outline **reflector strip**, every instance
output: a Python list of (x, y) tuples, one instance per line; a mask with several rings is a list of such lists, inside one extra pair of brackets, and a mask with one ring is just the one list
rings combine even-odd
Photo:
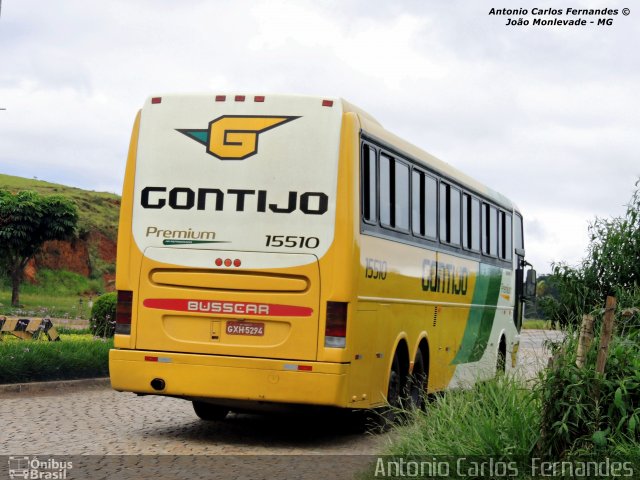
[(147, 356), (145, 356), (144, 359), (146, 361), (153, 362), (166, 363), (170, 363), (172, 362), (171, 358), (167, 357)]
[(284, 364), (283, 367), (284, 370), (295, 371), (312, 371), (313, 366), (309, 365), (302, 365), (288, 364)]

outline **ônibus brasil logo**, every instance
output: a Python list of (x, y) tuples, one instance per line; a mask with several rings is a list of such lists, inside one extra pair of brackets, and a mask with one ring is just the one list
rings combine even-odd
[(258, 135), (301, 117), (295, 116), (256, 116), (224, 115), (211, 121), (207, 129), (176, 129), (177, 131), (206, 146), (207, 153), (222, 160), (243, 160), (257, 153), (258, 149)]

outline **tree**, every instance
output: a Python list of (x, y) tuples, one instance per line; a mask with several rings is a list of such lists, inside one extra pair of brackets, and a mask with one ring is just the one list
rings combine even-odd
[(589, 227), (590, 241), (586, 257), (577, 268), (561, 263), (553, 265), (553, 275), (546, 279), (546, 283), (555, 290), (555, 294), (542, 297), (539, 302), (547, 317), (563, 325), (578, 324), (583, 313), (588, 313), (602, 306), (607, 295), (616, 295), (619, 307), (633, 307), (640, 297), (640, 179), (623, 216), (611, 218), (596, 218)]
[(32, 191), (24, 191), (14, 194), (5, 190), (0, 190), (0, 264), (7, 275), (11, 279), (12, 289), (12, 306), (19, 307), (19, 288), (23, 279), (24, 269), (29, 261), (39, 250), (46, 241), (53, 240), (63, 240), (71, 237), (75, 234), (78, 217), (77, 208), (72, 201), (61, 195), (44, 196)]

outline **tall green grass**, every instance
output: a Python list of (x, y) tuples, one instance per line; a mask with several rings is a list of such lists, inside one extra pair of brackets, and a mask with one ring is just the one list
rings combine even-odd
[(508, 377), (500, 377), (493, 380), (478, 383), (470, 389), (449, 391), (437, 397), (427, 406), (426, 411), (419, 410), (408, 413), (407, 423), (396, 428), (393, 442), (386, 454), (398, 456), (430, 456), (434, 455), (453, 456), (528, 456), (534, 448), (539, 438), (540, 403), (522, 381)]

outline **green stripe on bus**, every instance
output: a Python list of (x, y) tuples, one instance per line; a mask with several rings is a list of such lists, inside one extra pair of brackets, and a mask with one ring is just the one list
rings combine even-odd
[(194, 240), (190, 240), (177, 239), (173, 240), (164, 240), (162, 244), (167, 246), (174, 245), (179, 245), (200, 244), (205, 244), (226, 243), (230, 243), (230, 241), (212, 241)]
[(488, 305), (490, 308), (483, 308), (471, 307), (465, 330), (459, 351), (450, 364), (454, 365), (475, 362), (481, 358), (487, 346), (495, 317), (496, 311), (493, 307), (497, 305), (501, 283), (502, 272), (499, 268), (481, 264), (473, 295), (472, 305)]

